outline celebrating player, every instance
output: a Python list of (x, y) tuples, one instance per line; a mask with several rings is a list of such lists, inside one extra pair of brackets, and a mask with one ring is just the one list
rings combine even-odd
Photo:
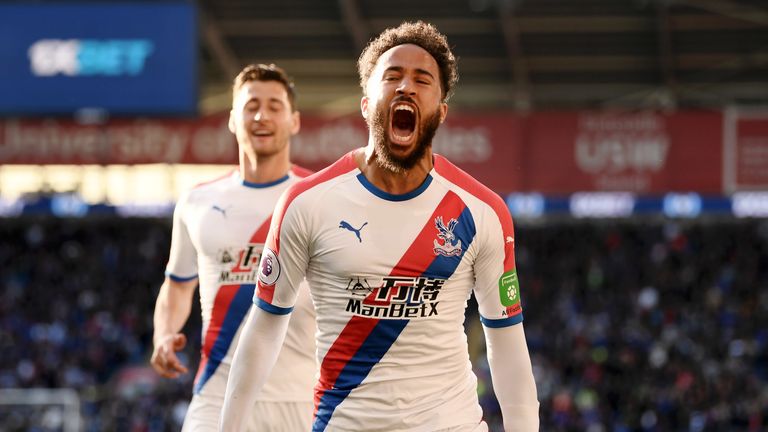
[(249, 317), (235, 357), (224, 404), (223, 431), (240, 430), (247, 409), (268, 373), (275, 356), (262, 346), (279, 346), (301, 280), (307, 275), (317, 312), (320, 373), (315, 389), (315, 414), (312, 431), (485, 431), (463, 327), (465, 305), (472, 289), (477, 297), (495, 389), (507, 431), (533, 431), (539, 429), (537, 394), (522, 324), (522, 311), (514, 258), (514, 236), (511, 216), (500, 197), (431, 150), (432, 138), (448, 112), (447, 101), (458, 78), (456, 62), (445, 37), (431, 24), (416, 22), (386, 30), (368, 45), (357, 62), (364, 94), (360, 106), (369, 128), (369, 144), (344, 156), (332, 166), (292, 186), (282, 197), (275, 211), (262, 260), (271, 267), (259, 275), (256, 307)]
[[(203, 324), (203, 337), (200, 365), (195, 379), (194, 394), (184, 422), (183, 431), (217, 430), (231, 361), (242, 323), (252, 303), (261, 255), (274, 207), (281, 193), (310, 172), (289, 163), (289, 140), (301, 127), (293, 85), (283, 70), (273, 65), (259, 65), (245, 67), (234, 80), (232, 108), (228, 127), (235, 134), (239, 151), (239, 169), (219, 179), (197, 186), (181, 198), (174, 213), (171, 250), (165, 280), (158, 295), (154, 316), (154, 351), (150, 363), (161, 376), (174, 378), (188, 371), (175, 354), (186, 345), (186, 337), (180, 332), (190, 313), (195, 289), (199, 281)], [(296, 309), (291, 317), (285, 346), (275, 345), (258, 349), (272, 349), (278, 361), (255, 404), (249, 403), (244, 414), (247, 418), (240, 430), (279, 431), (290, 432), (309, 429), (312, 418), (312, 387), (316, 370), (314, 333), (315, 329), (314, 312), (305, 283), (299, 291)]]

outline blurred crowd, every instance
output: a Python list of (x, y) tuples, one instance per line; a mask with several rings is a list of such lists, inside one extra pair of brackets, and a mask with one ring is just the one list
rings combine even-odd
[(543, 431), (751, 431), (768, 431), (768, 221), (734, 221), (677, 223), (672, 221), (607, 223), (573, 222), (517, 229), (516, 256), (524, 303), (525, 326), (538, 384)]
[[(79, 394), (85, 431), (152, 431), (179, 430), (191, 391), (191, 375), (176, 381), (159, 379), (148, 366), (148, 357), (151, 352), (152, 318), (155, 297), (161, 283), (170, 240), (170, 222), (166, 220), (121, 219), (117, 218), (59, 219), (48, 217), (5, 219), (0, 223), (0, 371), (0, 388), (74, 388)], [(62, 430), (58, 416), (29, 415), (29, 407), (0, 405), (0, 430)], [(193, 314), (197, 319), (191, 323), (192, 337), (199, 332), (199, 314)], [(191, 348), (185, 353), (187, 361), (196, 359)], [(199, 337), (193, 344), (199, 348)]]
[[(542, 431), (632, 432), (673, 431), (768, 431), (768, 220), (731, 220), (673, 221), (660, 219), (619, 221), (551, 221), (539, 224), (519, 224), (516, 228), (516, 260), (521, 283), (526, 330), (539, 392)], [(40, 216), (0, 220), (0, 388), (72, 388), (79, 394), (84, 431), (178, 431), (191, 394), (192, 372), (177, 381), (158, 378), (149, 367), (154, 300), (162, 280), (170, 239), (169, 219), (108, 218), (62, 219)], [(501, 428), (474, 304), (469, 306), (467, 324), (485, 417), (494, 432)], [(32, 413), (33, 407), (0, 404), (0, 430), (62, 431), (59, 417)], [(182, 358), (195, 371), (200, 328), (199, 311), (185, 329), (191, 340)]]

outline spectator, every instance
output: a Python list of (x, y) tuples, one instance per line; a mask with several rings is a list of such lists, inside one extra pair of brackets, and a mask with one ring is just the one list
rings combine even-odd
[[(768, 429), (768, 321), (768, 220), (720, 220), (714, 221), (640, 223), (636, 221), (612, 222), (599, 221), (561, 222), (530, 226), (518, 224), (516, 254), (526, 313), (526, 328), (541, 404), (541, 431), (688, 431), (760, 431)], [(142, 371), (150, 352), (153, 303), (167, 257), (170, 231), (169, 219), (61, 219), (24, 217), (0, 222), (0, 388), (65, 387), (78, 390), (86, 431), (178, 431), (190, 392), (192, 373), (183, 382), (148, 378)], [(500, 430), (489, 374), (483, 362), (483, 350), (472, 335), (477, 315), (466, 320), (479, 383), (480, 399), (492, 430)], [(41, 421), (30, 409), (0, 407), (0, 430), (30, 430)], [(199, 340), (191, 341), (187, 361), (195, 361)], [(200, 334), (198, 320), (187, 333)]]

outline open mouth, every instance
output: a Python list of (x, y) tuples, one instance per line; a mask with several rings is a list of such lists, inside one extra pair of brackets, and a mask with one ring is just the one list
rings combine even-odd
[(410, 105), (401, 103), (394, 106), (391, 116), (391, 134), (394, 141), (400, 143), (407, 143), (413, 138), (416, 127), (416, 122), (417, 118), (415, 109)]
[(273, 135), (275, 134), (271, 131), (267, 130), (254, 130), (253, 132), (252, 130), (252, 135), (258, 137), (268, 137)]

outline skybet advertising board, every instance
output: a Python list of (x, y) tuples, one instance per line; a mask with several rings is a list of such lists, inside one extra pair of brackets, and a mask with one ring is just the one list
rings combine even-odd
[(0, 116), (67, 115), (83, 110), (91, 110), (108, 114), (145, 115), (183, 115), (196, 113), (197, 99), (197, 21), (194, 3), (185, 1), (116, 2), (0, 2)]

